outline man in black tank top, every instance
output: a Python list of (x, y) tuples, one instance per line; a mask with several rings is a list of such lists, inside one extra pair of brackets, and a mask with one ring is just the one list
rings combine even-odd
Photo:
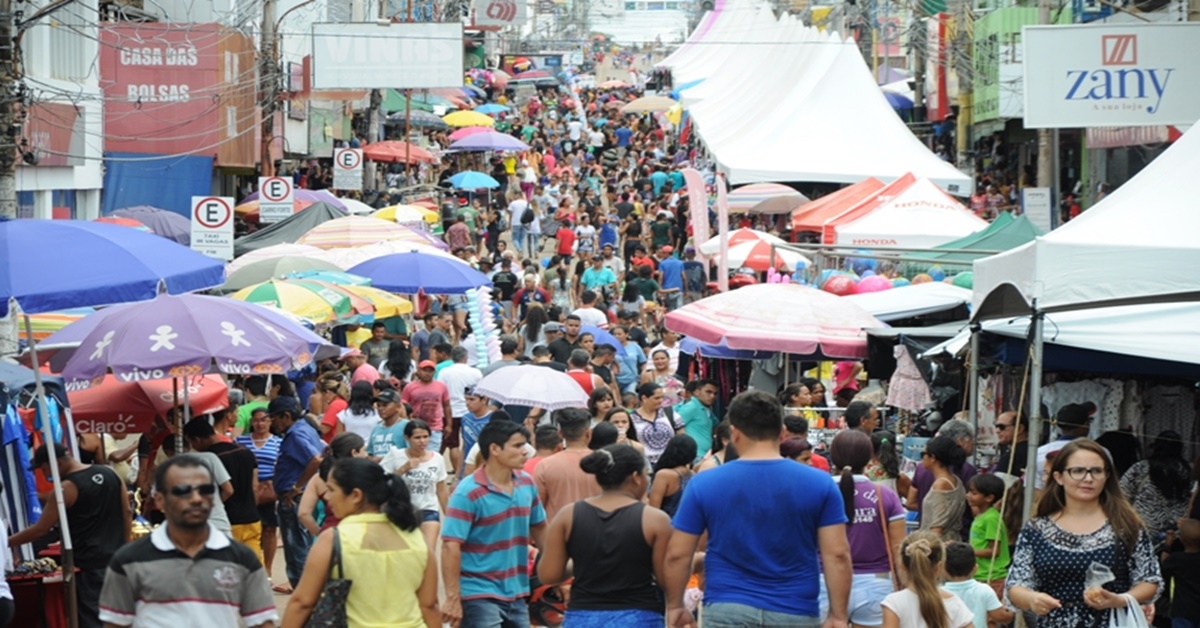
[[(104, 628), (99, 616), (99, 598), (108, 564), (114, 553), (129, 539), (131, 531), (130, 509), (124, 484), (110, 468), (100, 465), (85, 465), (74, 459), (63, 445), (55, 443), (54, 450), (62, 480), (63, 495), (78, 574), (76, 581), (78, 604), (78, 627), (83, 628)], [(9, 537), (8, 545), (14, 547), (32, 542), (44, 536), (59, 524), (59, 513), (52, 493), (35, 524)], [(44, 444), (35, 451), (32, 461), (33, 468), (40, 469), (48, 479), (51, 475), (47, 448)]]

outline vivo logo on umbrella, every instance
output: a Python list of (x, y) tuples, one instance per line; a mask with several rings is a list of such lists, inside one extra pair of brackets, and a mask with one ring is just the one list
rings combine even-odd
[(1110, 110), (1143, 109), (1150, 114), (1155, 114), (1160, 110), (1170, 77), (1176, 68), (1136, 68), (1138, 61), (1138, 40), (1135, 34), (1122, 35), (1105, 35), (1100, 38), (1101, 67), (1096, 69), (1066, 70), (1069, 86), (1065, 99), (1069, 101), (1092, 101), (1097, 110)]

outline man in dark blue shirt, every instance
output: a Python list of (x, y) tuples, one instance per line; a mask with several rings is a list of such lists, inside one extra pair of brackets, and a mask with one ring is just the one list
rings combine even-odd
[(294, 397), (278, 397), (270, 401), (267, 412), (272, 422), (272, 431), (283, 438), (275, 467), (273, 481), (277, 499), (276, 510), (283, 541), (287, 576), (292, 587), (297, 586), (307, 558), (310, 545), (310, 536), (299, 523), (296, 502), (307, 483), (317, 471), (321, 463), (325, 446), (316, 429), (302, 411), (298, 402)]

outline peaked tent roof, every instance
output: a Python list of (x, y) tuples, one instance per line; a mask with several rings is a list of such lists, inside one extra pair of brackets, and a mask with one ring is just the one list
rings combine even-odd
[(346, 212), (326, 202), (317, 202), (284, 220), (273, 224), (259, 231), (236, 239), (234, 245), (234, 257), (269, 246), (282, 243), (293, 243), (310, 230), (318, 225), (333, 219), (345, 217)]
[[(946, 249), (974, 249), (986, 251), (1007, 251), (1033, 241), (1043, 234), (1042, 230), (1030, 221), (1024, 214), (1015, 217), (1009, 212), (1003, 212), (987, 229), (936, 247)], [(988, 256), (990, 254), (978, 253), (925, 253), (918, 256), (927, 259), (933, 258), (949, 262), (957, 262), (968, 263)]]
[(923, 248), (935, 246), (987, 229), (988, 223), (974, 214), (928, 179), (921, 178), (887, 198), (881, 192), (878, 196), (880, 203), (868, 212), (848, 221), (840, 220), (826, 228), (826, 240), (832, 235), (833, 243), (863, 246), (893, 246)]
[(1195, 267), (1200, 257), (1200, 210), (1193, 189), (1184, 183), (1200, 173), (1200, 129), (1193, 127), (1183, 137), (1126, 184), (1077, 218), (1050, 233), (1016, 249), (974, 262), (974, 290), (975, 316), (983, 319), (1027, 314), (1035, 308), (1047, 312), (1127, 304), (1200, 300), (1200, 280)]
[(792, 212), (792, 226), (794, 231), (821, 231), (826, 220), (875, 196), (879, 191), (885, 187), (884, 183), (872, 177), (836, 191), (823, 197), (816, 199)]

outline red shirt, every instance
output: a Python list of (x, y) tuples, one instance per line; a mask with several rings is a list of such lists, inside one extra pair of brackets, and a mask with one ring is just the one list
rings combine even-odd
[(567, 227), (563, 226), (557, 231), (556, 236), (558, 243), (556, 251), (559, 256), (572, 254), (574, 245), (576, 240), (576, 235), (574, 231)]
[(642, 257), (635, 257), (631, 258), (631, 266), (647, 266), (654, 270), (656, 269), (656, 265), (654, 259), (648, 256)]
[(819, 469), (826, 472), (830, 472), (830, 465), (828, 461), (825, 457), (814, 453), (812, 454), (810, 462), (814, 468)]
[(329, 427), (328, 431), (321, 438), (328, 445), (336, 435), (336, 427), (338, 420), (338, 414), (348, 407), (348, 402), (340, 397), (335, 397), (333, 401), (328, 405), (322, 417), (321, 423)]

